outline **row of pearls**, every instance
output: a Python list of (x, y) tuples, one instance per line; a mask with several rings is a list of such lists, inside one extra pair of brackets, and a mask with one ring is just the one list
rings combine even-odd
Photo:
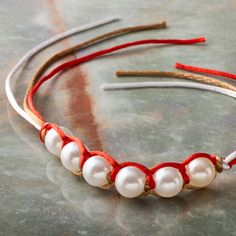
[[(80, 168), (80, 157), (81, 153), (77, 144), (73, 141), (68, 143), (62, 149), (62, 141), (57, 133), (54, 129), (50, 129), (45, 136), (45, 145), (49, 152), (61, 157), (61, 161), (64, 167), (76, 174), (82, 171), (85, 180), (90, 185), (98, 187), (103, 187), (109, 183), (108, 178), (109, 173), (112, 171), (112, 166), (102, 157), (97, 155), (89, 158), (84, 164), (82, 170)], [(139, 168), (132, 166), (127, 166), (118, 171), (115, 180), (115, 186), (118, 192), (123, 196), (129, 198), (134, 198), (139, 196), (144, 192), (146, 181), (146, 176)], [(164, 167), (157, 170), (153, 175), (156, 186), (153, 192), (162, 197), (171, 197), (175, 196), (180, 192), (181, 192), (185, 183), (179, 170), (173, 167)], [(209, 159), (201, 157), (193, 160), (186, 165), (186, 172), (190, 179), (189, 186), (199, 188), (209, 185), (214, 179), (217, 173), (214, 165)], [(66, 135), (72, 135), (71, 131), (64, 127), (60, 127)]]
[[(45, 146), (49, 152), (55, 155), (60, 156), (62, 164), (65, 168), (74, 173), (77, 174), (81, 172), (80, 164), (80, 160), (81, 152), (77, 144), (73, 141), (68, 143), (62, 148), (63, 143), (58, 133), (54, 129), (50, 129), (45, 136)], [(96, 155), (98, 156), (93, 156), (88, 159), (85, 163), (82, 170), (83, 175), (86, 182), (93, 186), (102, 187), (108, 183), (107, 175), (111, 172), (112, 168), (103, 157)], [(60, 127), (66, 135), (72, 135), (72, 132), (68, 129), (64, 127)]]
[[(58, 133), (52, 127), (46, 134), (44, 139), (45, 145), (48, 151), (53, 154), (59, 156), (57, 157), (61, 157), (61, 161), (64, 167), (72, 172), (76, 174), (80, 172), (80, 159), (81, 153), (78, 146), (75, 142), (70, 142), (68, 143), (62, 148), (63, 143)], [(64, 127), (60, 127), (65, 134), (69, 136), (72, 136), (73, 134), (68, 128)]]
[[(53, 154), (59, 156), (60, 156), (61, 151), (62, 147), (62, 141), (58, 133), (54, 129), (50, 129), (46, 134), (44, 139), (45, 145), (48, 151)], [(68, 128), (64, 127), (60, 127), (65, 134), (69, 136), (72, 136), (73, 134)]]

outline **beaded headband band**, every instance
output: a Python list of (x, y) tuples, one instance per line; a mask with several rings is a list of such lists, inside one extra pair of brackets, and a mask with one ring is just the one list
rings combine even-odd
[[(153, 39), (136, 41), (123, 44), (110, 48), (98, 51), (68, 62), (63, 63), (41, 78), (40, 77), (48, 66), (56, 60), (76, 50), (80, 49), (107, 38), (116, 36), (125, 33), (147, 29), (148, 27), (136, 30), (117, 31), (113, 34), (108, 33), (105, 37), (101, 36), (91, 40), (80, 44), (53, 57), (46, 62), (33, 79), (28, 88), (24, 104), (25, 111), (24, 118), (26, 119), (38, 129), (40, 129), (40, 139), (45, 142), (46, 149), (53, 154), (60, 156), (63, 166), (72, 172), (77, 175), (83, 175), (85, 179), (90, 185), (107, 189), (114, 185), (119, 193), (123, 196), (129, 198), (133, 198), (142, 195), (155, 194), (164, 197), (172, 197), (178, 194), (184, 188), (201, 188), (206, 186), (212, 182), (218, 173), (225, 169), (230, 169), (232, 165), (236, 163), (235, 159), (236, 153), (233, 153), (226, 158), (221, 158), (217, 156), (204, 153), (196, 153), (188, 157), (181, 163), (169, 162), (158, 164), (151, 168), (148, 168), (136, 162), (130, 162), (118, 163), (114, 158), (102, 151), (92, 151), (78, 138), (74, 137), (71, 131), (66, 128), (51, 123), (47, 123), (35, 107), (33, 97), (42, 84), (46, 81), (50, 79), (59, 72), (70, 68), (74, 66), (94, 59), (100, 56), (128, 47), (153, 43), (187, 44), (200, 43), (206, 40), (203, 38), (184, 40), (168, 39), (162, 40)], [(215, 85), (215, 86), (197, 83), (175, 82), (155, 82), (156, 87), (190, 87), (220, 92), (230, 96), (235, 96), (235, 87), (221, 81), (211, 78), (184, 73), (162, 72), (156, 72), (152, 75), (168, 76), (180, 78), (188, 78)], [(106, 84), (101, 87), (107, 89), (136, 88), (149, 87), (155, 85), (150, 83), (144, 86), (140, 83)], [(164, 28), (165, 24), (162, 23), (158, 28)], [(11, 88), (6, 84), (6, 91)], [(7, 93), (7, 95), (12, 94), (10, 89)], [(117, 73), (119, 76), (123, 73)], [(12, 105), (15, 102), (10, 101)]]

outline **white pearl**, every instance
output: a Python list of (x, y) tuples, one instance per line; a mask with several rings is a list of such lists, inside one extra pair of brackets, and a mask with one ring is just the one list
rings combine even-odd
[(155, 172), (153, 176), (154, 180), (156, 184), (155, 191), (159, 196), (164, 197), (171, 197), (175, 196), (182, 190), (183, 184), (183, 179), (178, 169), (171, 167), (163, 167)]
[(104, 185), (108, 184), (107, 174), (108, 175), (112, 168), (109, 164), (103, 157), (99, 156), (92, 156), (84, 163), (82, 171), (83, 173), (83, 175), (87, 183), (93, 186), (99, 187), (103, 187)]
[(216, 171), (215, 167), (211, 161), (206, 158), (196, 158), (187, 165), (186, 170), (188, 175), (190, 179), (190, 183), (189, 184), (194, 187), (204, 187), (210, 184), (214, 179), (216, 175)]
[[(60, 156), (62, 146), (62, 142), (60, 138), (60, 137), (56, 131), (52, 128), (46, 133), (44, 142), (46, 147), (49, 152), (55, 155)], [(71, 131), (68, 128), (64, 127), (60, 127), (63, 131), (65, 134), (70, 136), (73, 135)]]
[(80, 171), (80, 157), (81, 153), (79, 148), (76, 142), (70, 142), (64, 146), (61, 151), (61, 161), (64, 167), (69, 170), (75, 173), (76, 173)]
[(128, 166), (121, 169), (117, 174), (115, 180), (115, 185), (118, 192), (123, 196), (129, 198), (134, 198), (139, 196), (144, 190), (146, 180), (146, 176), (142, 171), (137, 168), (132, 166)]

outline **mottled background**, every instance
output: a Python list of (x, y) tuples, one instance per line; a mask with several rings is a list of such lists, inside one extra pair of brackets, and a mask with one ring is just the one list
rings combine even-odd
[[(201, 151), (225, 156), (236, 148), (236, 103), (233, 99), (217, 94), (193, 90), (173, 89), (154, 89), (108, 92), (101, 91), (99, 87), (102, 82), (115, 82), (114, 69), (149, 69), (172, 70), (176, 61), (229, 71), (236, 74), (235, 60), (236, 56), (236, 0), (205, 0), (183, 1), (153, 0), (102, 0), (47, 0), (12, 0), (6, 1), (0, 0), (0, 52), (1, 58), (0, 69), (0, 107), (0, 235), (173, 235), (236, 235), (236, 172), (221, 174), (209, 188), (198, 191), (188, 191), (172, 199), (162, 199), (153, 197), (131, 200), (122, 198), (114, 191), (103, 191), (88, 186), (83, 180), (72, 175), (62, 167), (59, 160), (48, 153), (38, 139), (37, 132), (13, 111), (7, 101), (4, 90), (4, 81), (8, 72), (25, 52), (44, 40), (67, 29), (109, 16), (118, 15), (122, 17), (121, 21), (70, 38), (40, 53), (20, 74), (14, 88), (18, 99), (21, 103), (27, 83), (38, 66), (53, 53), (96, 35), (123, 26), (155, 22), (165, 19), (169, 26), (166, 30), (143, 32), (139, 34), (128, 35), (108, 41), (69, 57), (73, 58), (91, 51), (130, 40), (152, 38), (189, 38), (205, 35), (208, 40), (206, 45), (184, 46), (149, 46), (123, 51), (76, 68), (60, 75), (61, 79), (50, 82), (41, 90), (37, 98), (39, 108), (48, 121), (53, 121), (71, 129), (92, 149), (104, 150), (113, 155), (120, 161), (128, 160), (137, 161), (150, 166), (161, 161), (179, 161), (191, 153)], [(142, 82), (148, 78), (137, 78)], [(129, 81), (137, 80), (131, 77)]]

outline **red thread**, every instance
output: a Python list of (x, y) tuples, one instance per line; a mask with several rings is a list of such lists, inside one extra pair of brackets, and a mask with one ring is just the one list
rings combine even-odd
[(206, 153), (197, 153), (193, 154), (187, 158), (187, 159), (182, 162), (182, 164), (186, 166), (187, 165), (193, 160), (197, 158), (206, 158), (212, 162), (214, 166), (215, 164), (216, 166), (217, 161), (215, 156), (214, 155), (210, 155)]
[(50, 123), (45, 123), (42, 127), (39, 132), (40, 139), (43, 143), (44, 142), (43, 135), (44, 132), (44, 136), (50, 129), (53, 129), (58, 133), (60, 137), (64, 144), (65, 143), (69, 141), (68, 138), (69, 138), (58, 125)]
[(176, 63), (175, 66), (175, 68), (184, 70), (198, 73), (205, 74), (214, 75), (228, 78), (234, 80), (236, 80), (236, 75), (234, 74), (229, 73), (227, 72), (216, 70), (204, 68), (193, 66), (191, 66), (179, 63)]
[(90, 154), (88, 150), (87, 150), (85, 145), (84, 144), (79, 138), (72, 136), (73, 137), (69, 137), (70, 141), (72, 141), (76, 143), (77, 144), (81, 154), (80, 159), (80, 168), (82, 168), (81, 165), (82, 167), (85, 162), (90, 156)]
[[(97, 156), (95, 155), (102, 156), (106, 161), (107, 159), (107, 162), (114, 168), (118, 168), (116, 167), (120, 165), (111, 157), (111, 156), (104, 152), (100, 151), (89, 151), (88, 153), (88, 157), (87, 159), (93, 156)], [(80, 165), (82, 170), (84, 164), (86, 160), (84, 159), (85, 160), (81, 160), (81, 164)]]
[(87, 55), (80, 58), (69, 61), (62, 64), (53, 69), (52, 71), (45, 76), (41, 78), (29, 92), (27, 98), (28, 103), (29, 107), (34, 114), (40, 119), (44, 122), (46, 122), (45, 121), (41, 115), (37, 110), (34, 105), (34, 103), (33, 99), (34, 95), (43, 83), (51, 78), (59, 72), (70, 68), (81, 63), (95, 59), (97, 57), (116, 51), (133, 46), (149, 44), (193, 44), (198, 43), (205, 42), (205, 38), (204, 37), (200, 37), (200, 38), (181, 40), (175, 39), (152, 39), (135, 41), (126, 43), (116, 46), (98, 51)]
[(236, 162), (236, 159), (233, 160), (228, 163), (228, 165), (230, 168), (231, 169), (234, 164), (235, 166)]
[(178, 169), (182, 176), (185, 183), (188, 184), (190, 181), (190, 179), (186, 172), (186, 170), (185, 165), (181, 164), (182, 163), (167, 162), (165, 163), (158, 164), (151, 169), (152, 174), (153, 174), (158, 170), (165, 167), (172, 167)]

